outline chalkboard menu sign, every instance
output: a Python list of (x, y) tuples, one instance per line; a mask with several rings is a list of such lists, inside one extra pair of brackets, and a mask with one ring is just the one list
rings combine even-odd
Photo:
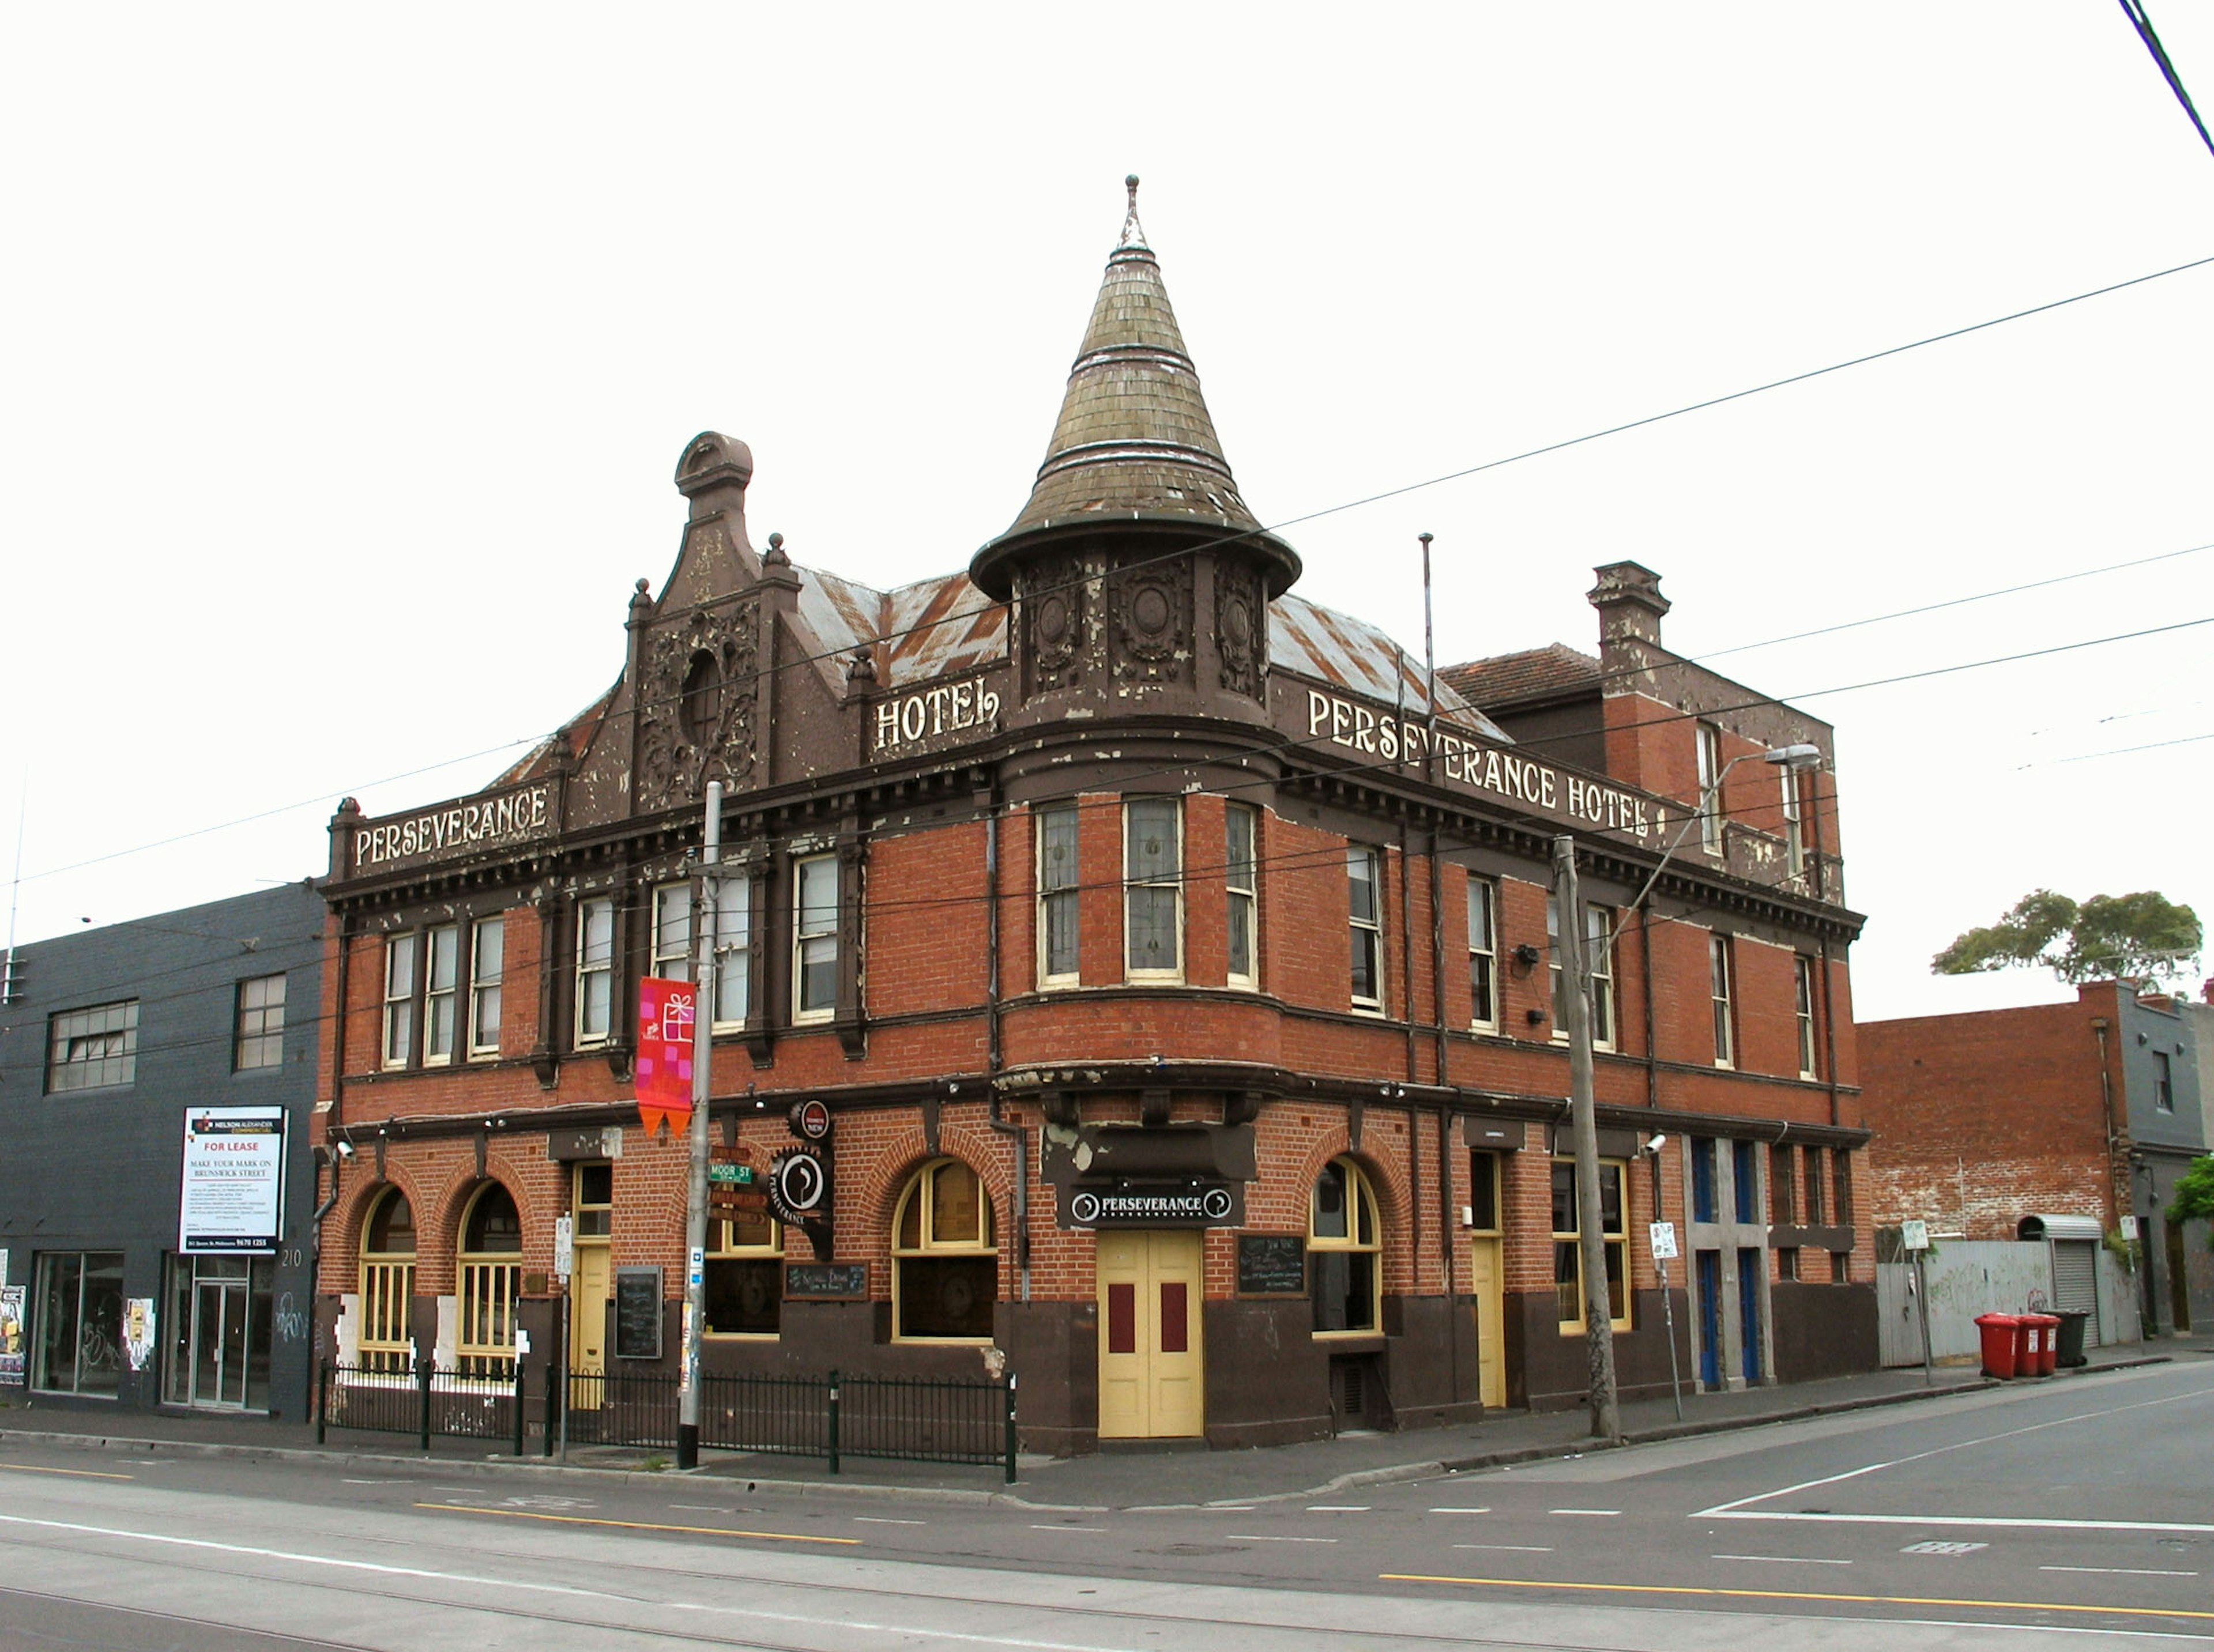
[(786, 1263), (785, 1271), (785, 1295), (788, 1298), (835, 1300), (865, 1298), (867, 1295), (867, 1265), (864, 1263), (828, 1264), (818, 1263), (799, 1264)]
[(663, 1314), (662, 1269), (650, 1266), (627, 1266), (616, 1269), (615, 1352), (619, 1358), (656, 1360), (661, 1356)]
[(1304, 1238), (1296, 1234), (1246, 1234), (1238, 1236), (1238, 1289), (1241, 1295), (1304, 1295), (1306, 1290)]

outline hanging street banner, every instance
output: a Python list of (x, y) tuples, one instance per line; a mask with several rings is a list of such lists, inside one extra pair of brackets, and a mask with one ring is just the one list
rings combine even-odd
[(633, 1066), (636, 1094), (641, 1121), (650, 1140), (663, 1120), (668, 1123), (673, 1136), (688, 1129), (692, 1109), (694, 1027), (697, 996), (689, 982), (648, 977), (641, 980), (637, 1048)]
[(284, 1112), (279, 1107), (202, 1107), (185, 1113), (179, 1211), (179, 1251), (180, 1254), (275, 1253), (281, 1232)]

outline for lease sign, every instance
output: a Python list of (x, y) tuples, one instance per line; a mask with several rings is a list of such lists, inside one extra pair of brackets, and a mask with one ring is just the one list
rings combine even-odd
[(179, 1250), (180, 1253), (273, 1253), (280, 1236), (284, 1112), (273, 1106), (189, 1109), (185, 1114), (180, 1204)]

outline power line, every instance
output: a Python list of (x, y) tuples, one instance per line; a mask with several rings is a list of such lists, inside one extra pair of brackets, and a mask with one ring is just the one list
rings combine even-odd
[(2214, 137), (2210, 136), (2153, 26), (2143, 0), (2119, 0), (2119, 3), (2156, 63), (2161, 73), (2211, 154), (2214, 154)]
[(2108, 757), (2139, 753), (2214, 740), (2214, 732), (2180, 738), (2055, 759), (2041, 759), (2016, 766), (2016, 771), (2088, 761)]

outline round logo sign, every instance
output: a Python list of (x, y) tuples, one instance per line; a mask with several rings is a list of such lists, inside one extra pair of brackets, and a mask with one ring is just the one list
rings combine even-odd
[(829, 1178), (820, 1157), (809, 1147), (792, 1147), (776, 1155), (771, 1163), (768, 1180), (770, 1203), (774, 1214), (783, 1222), (798, 1223), (822, 1214), (827, 1206), (829, 1191)]
[(832, 1130), (831, 1116), (826, 1105), (818, 1099), (809, 1099), (795, 1104), (791, 1113), (791, 1125), (794, 1133), (811, 1142), (819, 1142), (827, 1138)]
[(1211, 1221), (1220, 1221), (1229, 1216), (1232, 1200), (1227, 1189), (1217, 1186), (1208, 1188), (1202, 1197), (1202, 1207), (1205, 1216)]
[(1097, 1195), (1089, 1192), (1078, 1192), (1071, 1197), (1069, 1206), (1070, 1218), (1073, 1222), (1083, 1225), (1090, 1225), (1098, 1220), (1100, 1206)]

